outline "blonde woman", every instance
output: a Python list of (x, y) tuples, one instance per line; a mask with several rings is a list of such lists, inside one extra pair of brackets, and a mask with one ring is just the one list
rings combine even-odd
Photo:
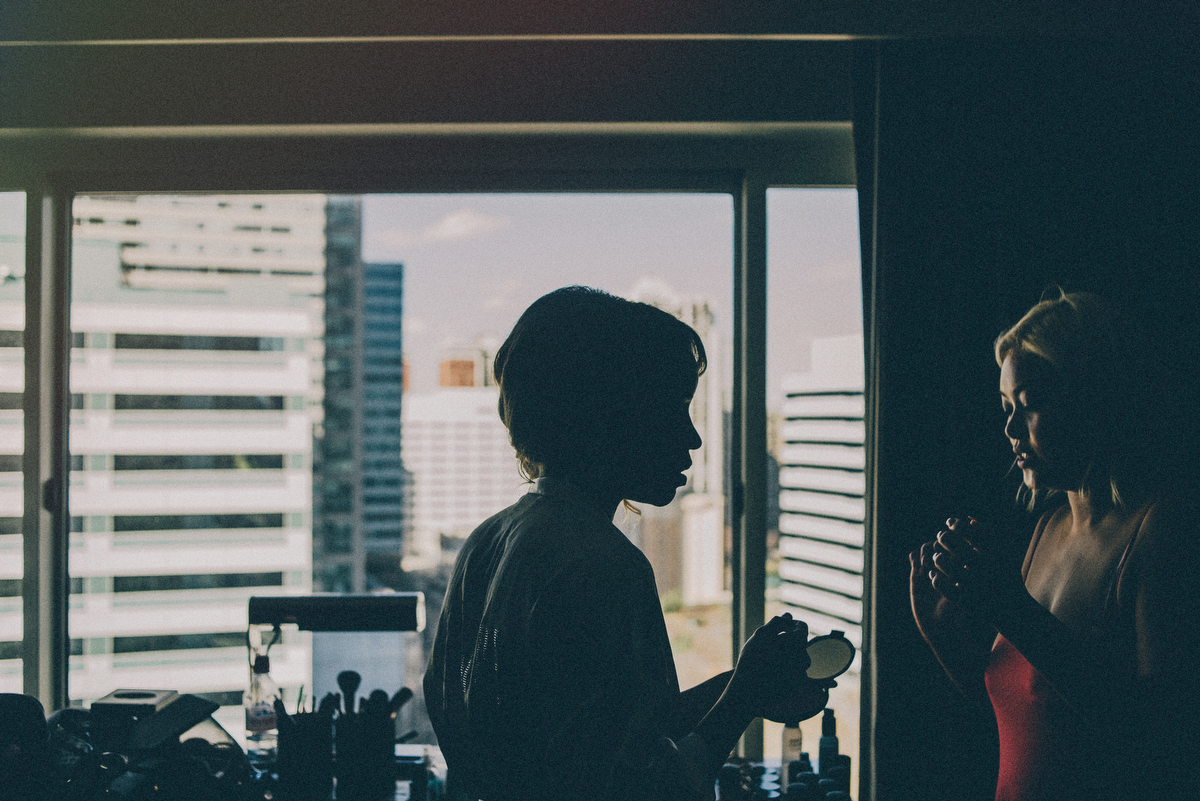
[(1154, 422), (1131, 326), (1096, 295), (1067, 294), (1038, 304), (995, 342), (1004, 425), (1026, 493), (1036, 500), (1056, 498), (1062, 501), (1039, 518), (1019, 573), (995, 557), (997, 537), (1018, 536), (970, 519), (950, 519), (936, 537), (911, 555), (910, 592), (916, 624), (952, 680), (964, 693), (994, 708), (1001, 752), (996, 801), (1200, 798), (1196, 782), (1198, 693), (1194, 658), (1200, 634), (1200, 576), (1195, 517), (1178, 498), (1164, 492), (1150, 432)]

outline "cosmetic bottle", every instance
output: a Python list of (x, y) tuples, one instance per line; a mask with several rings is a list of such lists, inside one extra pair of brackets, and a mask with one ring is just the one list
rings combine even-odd
[(246, 733), (246, 755), (251, 765), (260, 770), (271, 770), (276, 759), (278, 730), (274, 701), (279, 695), (278, 688), (269, 674), (270, 660), (264, 655), (256, 655), (249, 686), (243, 697)]
[(822, 735), (819, 740), (818, 757), (818, 769), (822, 778), (827, 778), (827, 774), (830, 769), (839, 763), (839, 746), (836, 734), (836, 720), (834, 710), (826, 707), (823, 712), (822, 723)]
[(798, 721), (789, 721), (784, 724), (782, 733), (781, 764), (785, 770), (791, 762), (799, 760), (802, 752), (802, 734)]

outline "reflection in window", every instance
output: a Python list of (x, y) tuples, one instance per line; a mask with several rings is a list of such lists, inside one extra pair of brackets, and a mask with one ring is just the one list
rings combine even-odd
[(213, 336), (200, 336), (157, 334), (138, 334), (116, 333), (114, 337), (114, 349), (174, 350), (252, 351), (283, 351), (284, 338), (279, 337)]
[[(117, 593), (130, 592), (152, 592), (282, 586), (284, 576), (280, 571), (272, 573), (241, 573), (147, 576), (116, 576), (112, 578), (112, 591)], [(246, 643), (243, 636), (242, 644)]]
[(114, 398), (116, 410), (265, 410), (278, 411), (284, 408), (284, 396), (232, 396), (196, 395), (152, 395), (116, 394)]
[(113, 469), (118, 470), (232, 470), (255, 469), (283, 469), (283, 455), (245, 454), (179, 454), (157, 455), (117, 454), (113, 456)]
[(135, 636), (113, 637), (112, 642), (112, 651), (117, 654), (159, 651), (191, 650), (213, 648), (246, 648), (246, 635), (245, 631), (233, 632), (190, 634), (175, 634), (148, 636)]
[(156, 531), (202, 529), (280, 528), (283, 524), (283, 513), (268, 513), (266, 514), (205, 514), (183, 515), (113, 515), (113, 532)]

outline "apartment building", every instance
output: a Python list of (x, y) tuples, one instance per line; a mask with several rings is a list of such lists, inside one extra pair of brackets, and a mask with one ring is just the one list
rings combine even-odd
[[(459, 386), (443, 386), (429, 393), (405, 395), (402, 427), (404, 464), (412, 480), (412, 538), (404, 558), (409, 569), (430, 569), (444, 560), (452, 560), (458, 545), (481, 521), (517, 501), (526, 490), (524, 479), (520, 476), (514, 450), (497, 412), (498, 388), (494, 386)], [(458, 375), (448, 368), (446, 374)]]
[(677, 595), (682, 606), (698, 606), (727, 603), (730, 594), (725, 586), (725, 545), (728, 521), (725, 493), (727, 475), (725, 416), (727, 412), (724, 353), (727, 346), (725, 329), (719, 324), (715, 303), (711, 299), (684, 295), (660, 279), (643, 278), (632, 288), (628, 298), (663, 309), (692, 327), (701, 337), (709, 364), (699, 378), (689, 411), (703, 444), (692, 455), (687, 484), (681, 489), (675, 503), (661, 509), (643, 508), (641, 517), (632, 523), (630, 535), (653, 563), (660, 593)]
[[(77, 197), (74, 208), (72, 299), (70, 546), (70, 698), (83, 703), (121, 687), (158, 687), (208, 694), (225, 705), (237, 704), (246, 682), (246, 602), (249, 595), (311, 591), (313, 426), (321, 413), (325, 196), (145, 196)], [(18, 280), (0, 284), (0, 327), (15, 333), (0, 341), (0, 383), (6, 393), (20, 392), (23, 376), (18, 334), (23, 324), (23, 288)], [(20, 404), (5, 408), (1, 437), (0, 519), (20, 520)], [(302, 634), (272, 649), (272, 673), (282, 686), (294, 688), (309, 680), (311, 656)], [(10, 640), (20, 628), (20, 610), (0, 603), (0, 639)], [(20, 551), (0, 547), (0, 574), (20, 576)], [(20, 676), (0, 663), (0, 685), (19, 687)]]
[(861, 334), (814, 340), (810, 371), (784, 377), (779, 457), (779, 554), (780, 600), (818, 634), (840, 629), (861, 650), (864, 494), (863, 351)]

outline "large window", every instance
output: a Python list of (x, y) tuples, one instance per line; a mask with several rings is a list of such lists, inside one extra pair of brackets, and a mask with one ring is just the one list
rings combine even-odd
[(403, 408), (403, 454), (411, 491), (411, 535), (405, 558), (427, 577), (423, 583), (433, 616), (440, 605), (439, 588), (464, 536), (487, 516), (512, 502), (525, 490), (496, 410), (496, 392), (490, 372), (493, 353), (525, 307), (539, 296), (563, 285), (584, 284), (661, 307), (695, 327), (702, 335), (710, 362), (692, 403), (693, 418), (705, 442), (695, 454), (689, 482), (671, 505), (661, 508), (642, 506), (637, 515), (619, 511), (615, 521), (648, 556), (655, 570), (682, 684), (688, 687), (730, 667), (726, 418), (730, 407), (733, 211), (728, 194), (542, 194), (538, 195), (391, 195), (364, 199), (364, 241), (368, 261), (405, 263), (405, 350), (409, 384)]
[[(144, 193), (139, 175), (100, 180), (109, 192), (91, 193), (92, 177), (65, 178), (37, 207), (44, 269), (22, 293), (43, 340), (29, 369), (39, 382), (24, 402), (41, 430), (69, 432), (69, 453), (45, 438), (26, 464), (26, 484), (38, 468), (42, 549), (23, 560), (52, 576), (69, 573), (70, 607), (61, 623), (44, 609), (24, 609), (26, 631), (36, 623), (40, 644), (26, 651), (25, 689), (82, 704), (119, 686), (162, 686), (207, 694), (232, 707), (246, 679), (245, 653), (229, 636), (244, 629), (249, 594), (420, 590), (427, 595), (430, 637), (448, 567), (468, 530), (525, 490), (496, 410), (487, 364), (521, 310), (546, 291), (577, 282), (659, 305), (693, 325), (704, 336), (710, 367), (693, 401), (693, 415), (705, 443), (676, 502), (615, 519), (654, 564), (682, 685), (689, 686), (729, 666), (741, 640), (782, 602), (775, 554), (762, 551), (779, 497), (763, 471), (779, 383), (767, 383), (766, 342), (797, 336), (790, 328), (767, 336), (767, 304), (767, 228), (768, 176), (796, 183), (846, 183), (849, 128), (813, 128), (816, 147), (840, 154), (823, 160), (775, 158), (771, 149), (715, 159), (699, 139), (629, 141), (630, 151), (596, 150), (595, 173), (576, 163), (572, 143), (554, 140), (562, 172), (363, 178), (333, 181), (336, 185), (409, 190), (403, 194), (252, 194), (254, 177), (211, 176), (200, 183), (224, 193)], [(293, 633), (272, 650), (272, 669), (291, 704), (300, 685), (319, 697), (329, 663), (321, 649), (345, 655), (349, 648)], [(413, 634), (399, 644), (401, 676), (381, 679), (419, 687), (427, 643)], [(752, 728), (744, 747), (750, 756), (763, 753), (762, 731)], [(237, 709), (221, 713), (231, 732), (240, 729)], [(737, 166), (742, 158), (771, 167), (758, 174)], [(70, 493), (55, 495), (60, 469)], [(68, 328), (51, 309), (70, 308)]]
[[(698, 328), (711, 363), (693, 400), (693, 417), (704, 438), (688, 483), (670, 506), (617, 514), (616, 522), (655, 565), (683, 685), (695, 684), (730, 666), (730, 605), (727, 431), (730, 408), (733, 210), (729, 194), (623, 194), (506, 195), (79, 195), (73, 206), (71, 416), (71, 576), (76, 579), (68, 626), (74, 643), (69, 693), (84, 704), (119, 686), (164, 686), (232, 701), (245, 682), (245, 654), (228, 632), (243, 629), (250, 594), (411, 590), (425, 592), (431, 625), (422, 638), (290, 636), (272, 650), (272, 673), (290, 699), (304, 686), (319, 697), (343, 668), (377, 672), (364, 681), (418, 687), (447, 576), (459, 547), (474, 525), (515, 501), (526, 488), (497, 412), (491, 358), (522, 310), (541, 294), (565, 285), (585, 284), (659, 306)], [(239, 709), (229, 708), (220, 715), (237, 735)], [(428, 724), (418, 717), (411, 725), (429, 739)], [(380, 661), (383, 647), (405, 651)]]
[[(469, 530), (526, 490), (497, 411), (490, 359), (522, 310), (545, 291), (581, 283), (659, 306), (694, 326), (703, 336), (710, 364), (693, 401), (693, 418), (703, 438), (687, 484), (670, 506), (618, 512), (616, 522), (653, 563), (683, 687), (694, 685), (730, 666), (733, 519), (729, 496), (732, 393), (734, 213), (729, 194), (623, 194), (117, 195), (76, 197), (73, 210), (71, 416), (71, 576), (72, 700), (85, 703), (119, 686), (166, 686), (232, 701), (245, 681), (245, 654), (228, 632), (245, 629), (246, 598), (251, 594), (415, 590), (426, 594), (431, 625), (425, 635), (397, 641), (399, 673), (377, 679), (417, 688), (449, 568)], [(819, 465), (810, 452), (862, 447), (825, 429), (861, 430), (861, 421), (807, 422), (799, 410), (812, 392), (861, 393), (860, 329), (854, 190), (772, 190), (768, 193), (769, 253), (768, 446), (780, 490), (770, 489), (767, 614), (790, 609), (820, 634), (840, 627), (860, 644), (861, 495), (828, 484), (856, 480), (841, 458)], [(272, 671), (287, 693), (333, 689), (331, 668), (369, 665), (381, 642), (290, 636), (273, 651)], [(834, 695), (845, 742), (856, 743), (856, 677), (852, 672)], [(859, 507), (856, 514), (803, 513), (812, 499)], [(858, 525), (858, 546), (820, 533)], [(778, 729), (768, 726), (765, 754), (778, 753)], [(236, 731), (238, 709), (221, 714)], [(806, 377), (833, 368), (839, 379)]]

